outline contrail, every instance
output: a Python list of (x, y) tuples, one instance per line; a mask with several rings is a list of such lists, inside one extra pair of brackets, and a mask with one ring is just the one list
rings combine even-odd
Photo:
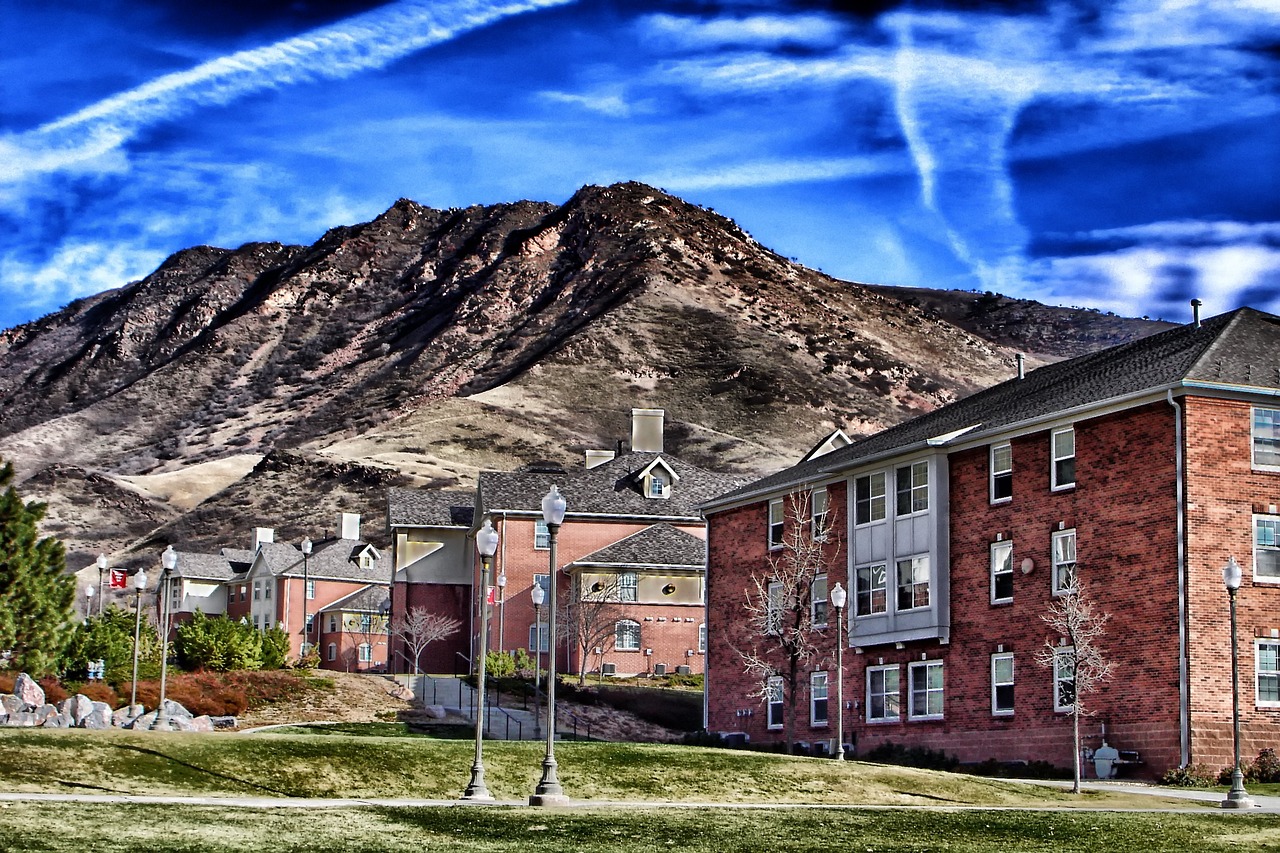
[(511, 2), (486, 2), (482, 0), (454, 0), (447, 2), (408, 0), (361, 14), (267, 46), (241, 51), (202, 63), (189, 70), (167, 74), (134, 89), (113, 96), (30, 131), (0, 139), (0, 180), (14, 181), (31, 174), (54, 171), (105, 155), (124, 144), (146, 126), (175, 118), (198, 107), (225, 104), (251, 93), (321, 79), (339, 79), (384, 66), (411, 53), (449, 40), (503, 18), (541, 8), (561, 5), (572, 0), (515, 0)]

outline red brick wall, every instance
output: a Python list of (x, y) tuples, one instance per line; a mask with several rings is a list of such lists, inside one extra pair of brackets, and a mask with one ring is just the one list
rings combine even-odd
[[(430, 644), (424, 649), (418, 665), (421, 672), (437, 674), (449, 674), (468, 671), (464, 658), (469, 658), (470, 652), (468, 639), (470, 623), (469, 608), (471, 587), (464, 585), (428, 584), (411, 584), (400, 582), (393, 586), (393, 614), (406, 614), (411, 608), (425, 607), (429, 612), (453, 617), (461, 622), (458, 631), (449, 637)], [(398, 672), (413, 672), (412, 653), (403, 641), (392, 637), (392, 669)]]

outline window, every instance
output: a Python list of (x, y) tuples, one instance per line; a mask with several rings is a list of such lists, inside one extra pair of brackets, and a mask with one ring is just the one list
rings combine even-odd
[(1076, 481), (1075, 470), (1075, 448), (1074, 427), (1052, 431), (1052, 488), (1056, 490), (1073, 487)]
[(309, 613), (306, 617), (304, 631), (309, 634), (312, 630), (315, 620), (315, 614)]
[(372, 629), (372, 616), (369, 614), (361, 614), (359, 621), (360, 628), (359, 629), (361, 633), (369, 633)]
[(1076, 567), (1076, 530), (1053, 532), (1052, 539), (1052, 561), (1053, 565), (1052, 580), (1052, 588), (1053, 594), (1058, 595), (1073, 590)]
[(768, 632), (774, 635), (780, 633), (782, 625), (784, 589), (782, 584), (777, 582), (770, 582), (768, 589), (767, 616)]
[(528, 649), (531, 651), (540, 651), (545, 653), (549, 651), (549, 635), (546, 622), (539, 622), (529, 626), (529, 642)]
[(261, 599), (261, 582), (255, 580), (253, 583), (253, 600), (257, 601)]
[(867, 722), (897, 722), (900, 717), (900, 673), (898, 665), (868, 667), (867, 672)]
[(328, 621), (328, 632), (332, 633), (337, 631), (337, 622), (336, 615), (331, 614)]
[(1280, 581), (1280, 516), (1254, 516), (1255, 541), (1253, 574), (1255, 579), (1269, 581)]
[(897, 560), (897, 590), (896, 609), (900, 611), (930, 606), (930, 584), (929, 557), (925, 555)]
[(1280, 707), (1280, 640), (1257, 640), (1256, 645), (1255, 670), (1256, 674), (1256, 702), (1259, 707)]
[(886, 565), (882, 563), (858, 567), (855, 571), (855, 616), (867, 616), (887, 612), (887, 574)]
[(181, 610), (182, 601), (183, 597), (182, 592), (182, 586), (181, 582), (176, 583), (170, 582), (170, 597), (169, 606), (170, 612)]
[(770, 676), (766, 684), (767, 700), (767, 724), (769, 729), (779, 729), (783, 727), (784, 696), (782, 676)]
[(544, 520), (535, 520), (534, 547), (537, 550), (549, 550), (550, 546), (550, 534), (548, 526)]
[(315, 598), (315, 581), (308, 579), (305, 585), (305, 599), (311, 600)]
[(660, 498), (664, 497), (666, 484), (665, 479), (661, 474), (654, 473), (650, 475), (649, 486), (649, 497), (654, 498)]
[(992, 715), (1009, 715), (1014, 713), (1014, 655), (1010, 653), (992, 654), (991, 661), (992, 708)]
[(242, 585), (239, 588), (239, 600), (243, 602), (246, 600), (246, 586)]
[(1254, 408), (1253, 413), (1252, 442), (1252, 460), (1255, 467), (1280, 470), (1280, 409)]
[(896, 472), (897, 506), (897, 515), (902, 516), (928, 510), (928, 462), (923, 461), (907, 466), (899, 467)]
[(826, 726), (828, 722), (828, 695), (829, 689), (828, 672), (811, 672), (810, 689), (810, 713), (812, 726)]
[(361, 569), (367, 570), (373, 567), (374, 562), (374, 558), (372, 554), (368, 552), (363, 552), (358, 559), (358, 563)]
[(550, 575), (543, 573), (534, 575), (534, 584), (542, 588), (543, 592), (549, 594), (550, 589)]
[(855, 524), (862, 525), (884, 520), (886, 515), (886, 475), (883, 471), (859, 477), (855, 481)]
[(818, 575), (811, 584), (810, 597), (811, 621), (814, 626), (825, 626), (827, 622), (827, 607), (828, 603), (827, 580), (826, 575)]
[(769, 528), (768, 532), (770, 548), (782, 547), (783, 542), (784, 518), (784, 507), (782, 499), (769, 502)]
[(812, 529), (812, 534), (815, 539), (821, 540), (826, 538), (829, 506), (829, 499), (826, 487), (813, 490), (811, 499)]
[(623, 620), (616, 623), (615, 628), (615, 649), (622, 651), (636, 651), (640, 650), (641, 628), (639, 623), (629, 620)]
[(366, 643), (363, 643), (358, 646), (358, 660), (362, 663), (368, 663), (372, 661), (372, 648), (370, 644)]
[(1007, 443), (992, 446), (990, 452), (990, 502), (994, 504), (1011, 500), (1013, 491), (1013, 466), (1011, 445)]
[(618, 600), (625, 602), (635, 602), (637, 598), (638, 577), (636, 572), (630, 571), (618, 573), (617, 579), (618, 595)]
[(943, 661), (923, 661), (909, 664), (910, 687), (908, 719), (938, 719), (943, 717)]
[(327, 661), (336, 661), (337, 657), (337, 649), (336, 644), (330, 643), (327, 647)]
[(1054, 710), (1060, 712), (1067, 712), (1074, 710), (1075, 690), (1075, 656), (1074, 649), (1069, 646), (1055, 650), (1054, 661)]
[(272, 596), (272, 582), (269, 580), (263, 582), (263, 598), (266, 600), (270, 600)]
[(990, 547), (991, 603), (1006, 602), (1013, 600), (1013, 585), (1014, 581), (1013, 564), (1013, 542), (995, 542)]
[(705, 623), (699, 625), (697, 648), (698, 653), (705, 654), (707, 646), (707, 627)]

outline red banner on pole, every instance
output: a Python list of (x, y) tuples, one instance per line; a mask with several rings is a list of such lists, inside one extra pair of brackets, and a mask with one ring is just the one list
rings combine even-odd
[(491, 606), (496, 606), (496, 587), (490, 586), (487, 589), (486, 603)]
[(123, 589), (127, 588), (127, 575), (124, 569), (114, 568), (110, 570), (110, 588), (115, 589)]

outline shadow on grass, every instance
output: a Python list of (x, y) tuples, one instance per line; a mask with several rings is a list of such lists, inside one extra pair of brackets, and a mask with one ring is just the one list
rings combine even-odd
[(115, 748), (139, 753), (156, 757), (185, 768), (205, 776), (231, 782), (245, 787), (286, 797), (294, 798), (304, 796), (297, 793), (269, 787), (250, 781), (195, 765), (153, 749), (127, 744), (116, 744)]

